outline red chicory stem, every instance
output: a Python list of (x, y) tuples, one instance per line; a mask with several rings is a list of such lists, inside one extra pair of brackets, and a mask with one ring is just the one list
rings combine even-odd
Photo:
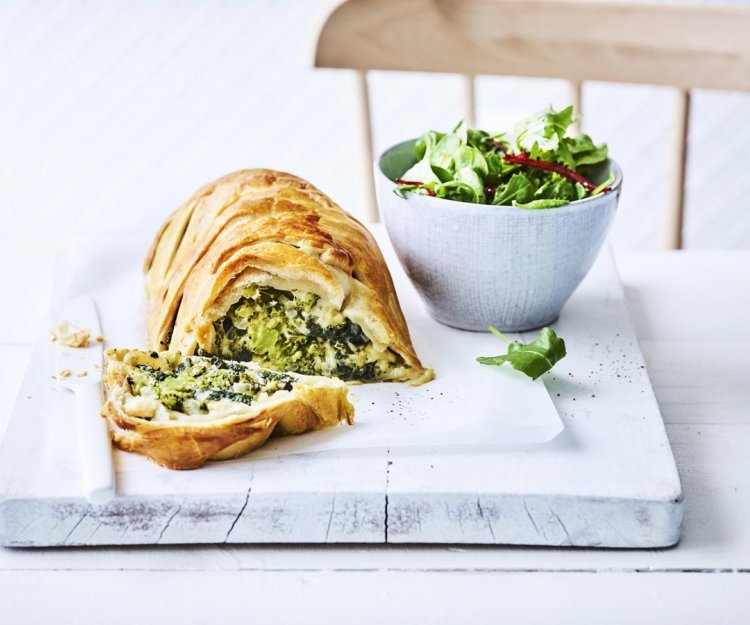
[(575, 171), (557, 163), (532, 159), (528, 159), (526, 153), (522, 152), (516, 155), (505, 153), (502, 159), (507, 162), (551, 171), (559, 174), (573, 181), (581, 184), (586, 190), (591, 191), (597, 186)]
[[(410, 181), (398, 178), (394, 180), (397, 184), (415, 186), (421, 187), (424, 183), (417, 181)], [(435, 195), (434, 191), (428, 188), (423, 189), (426, 191), (428, 195), (434, 197)]]

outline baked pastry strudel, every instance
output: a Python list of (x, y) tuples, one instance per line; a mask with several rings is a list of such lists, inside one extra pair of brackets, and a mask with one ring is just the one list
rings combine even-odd
[(278, 372), (263, 368), (254, 363), (230, 361), (215, 357), (183, 356), (177, 353), (118, 349), (105, 351), (104, 380), (107, 397), (101, 414), (109, 421), (111, 436), (120, 449), (141, 453), (161, 465), (174, 469), (190, 469), (199, 467), (208, 460), (223, 460), (241, 456), (262, 445), (271, 434), (294, 434), (334, 426), (342, 422), (353, 423), (353, 408), (348, 399), (348, 389), (342, 381), (330, 378)]
[(310, 184), (290, 174), (263, 169), (236, 171), (201, 188), (169, 218), (156, 237), (145, 263), (149, 337), (152, 348), (191, 354), (210, 354), (235, 360), (252, 361), (275, 370), (336, 377), (350, 381), (397, 381), (418, 385), (435, 377), (431, 369), (423, 367), (414, 350), (386, 263), (373, 237), (363, 225)]

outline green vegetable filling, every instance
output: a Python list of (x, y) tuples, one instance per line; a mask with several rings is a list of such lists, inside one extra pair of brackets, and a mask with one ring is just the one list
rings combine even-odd
[(228, 362), (216, 357), (188, 357), (181, 361), (174, 369), (165, 371), (146, 365), (138, 365), (128, 378), (133, 394), (154, 397), (168, 409), (181, 412), (208, 412), (207, 402), (226, 400), (251, 405), (261, 393), (271, 394), (280, 390), (290, 391), (293, 387), (294, 377), (282, 373), (254, 369), (240, 363)]
[(317, 295), (299, 290), (281, 290), (265, 286), (251, 286), (243, 289), (241, 299), (231, 306), (226, 315), (215, 323), (215, 352), (223, 357), (247, 361), (252, 360), (271, 368), (311, 375), (335, 376), (345, 380), (371, 380), (380, 377), (395, 364), (401, 364), (401, 358), (389, 350), (377, 351), (360, 326), (332, 307), (324, 304)]

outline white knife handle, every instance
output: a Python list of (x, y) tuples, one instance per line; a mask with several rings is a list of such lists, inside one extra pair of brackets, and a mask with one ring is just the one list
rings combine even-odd
[(110, 438), (106, 419), (101, 417), (102, 394), (100, 384), (92, 383), (77, 384), (74, 389), (76, 398), (76, 414), (79, 450), (82, 473), (82, 484), (85, 497), (92, 503), (97, 504), (105, 503), (114, 497), (115, 491), (114, 471)]

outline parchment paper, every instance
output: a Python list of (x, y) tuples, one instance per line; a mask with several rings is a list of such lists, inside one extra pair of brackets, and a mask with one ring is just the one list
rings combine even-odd
[[(476, 356), (498, 354), (506, 347), (491, 334), (462, 331), (444, 326), (430, 318), (416, 292), (401, 268), (384, 233), (378, 238), (391, 270), (416, 350), (423, 363), (435, 368), (436, 380), (417, 388), (391, 383), (352, 385), (350, 391), (355, 407), (355, 424), (293, 437), (273, 438), (253, 456), (260, 456), (380, 447), (447, 448), (474, 446), (485, 448), (538, 444), (550, 441), (562, 431), (563, 425), (543, 383), (539, 380), (534, 382), (509, 367), (501, 368), (478, 365)], [(59, 244), (52, 300), (53, 311), (69, 299), (81, 293), (91, 295), (98, 308), (107, 347), (145, 347), (145, 302), (141, 269), (150, 235), (132, 237), (70, 241)], [(133, 454), (123, 454), (117, 470), (140, 467), (143, 459)], [(50, 412), (70, 411), (73, 404), (58, 397), (49, 403)], [(55, 419), (73, 419), (73, 413), (50, 415)], [(51, 440), (50, 457), (60, 458)]]

